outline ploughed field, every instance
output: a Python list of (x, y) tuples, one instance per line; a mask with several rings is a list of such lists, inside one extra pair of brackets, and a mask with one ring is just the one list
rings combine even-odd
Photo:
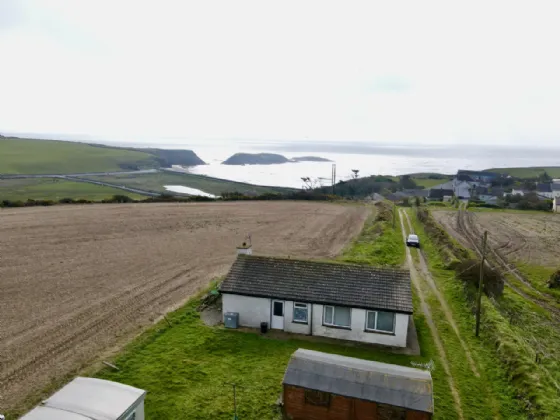
[[(489, 235), (489, 244), (509, 260), (540, 266), (557, 268), (560, 263), (560, 215), (547, 213), (538, 214), (534, 213), (482, 212), (475, 212), (470, 215), (479, 232), (488, 231)], [(433, 214), (437, 221), (441, 224), (464, 245), (468, 245), (457, 224), (458, 211), (434, 211)]]
[(225, 274), (235, 258), (235, 249), (250, 232), (255, 254), (316, 258), (335, 256), (360, 231), (369, 211), (366, 207), (304, 202), (232, 202), (226, 203), (93, 205), (83, 206), (57, 206), (46, 208), (5, 209), (0, 212), (0, 412), (18, 409), (25, 400), (97, 359), (105, 352), (113, 351), (143, 327), (180, 305), (214, 278)]

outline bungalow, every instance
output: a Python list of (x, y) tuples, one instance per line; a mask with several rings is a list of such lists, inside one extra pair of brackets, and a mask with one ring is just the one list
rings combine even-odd
[(270, 328), (288, 332), (398, 347), (406, 347), (409, 321), (413, 312), (410, 275), (408, 271), (349, 264), (257, 256), (240, 254), (220, 287), (223, 315), (225, 325), (258, 328)]
[(283, 379), (283, 410), (284, 418), (293, 419), (346, 419), (350, 420), (367, 419), (393, 419), (430, 420), (434, 412), (433, 385), (430, 372), (414, 368), (371, 361), (303, 349), (298, 349), (292, 356)]

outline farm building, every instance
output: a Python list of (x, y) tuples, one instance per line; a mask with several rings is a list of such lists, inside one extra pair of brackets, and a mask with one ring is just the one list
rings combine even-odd
[(285, 418), (296, 420), (311, 419), (349, 420), (366, 419), (391, 420), (395, 419), (410, 420), (431, 420), (434, 411), (432, 378), (428, 371), (395, 365), (376, 362), (302, 349), (298, 349), (292, 356), (283, 379), (283, 409)]
[(227, 326), (234, 327), (238, 326), (258, 328), (265, 322), (270, 328), (287, 332), (377, 344), (394, 347), (406, 347), (409, 324), (413, 309), (409, 271), (367, 267), (366, 266), (247, 255), (238, 255), (237, 259), (220, 287), (224, 319)]
[(110, 381), (92, 378), (78, 377), (57, 392), (41, 404), (22, 417), (21, 420), (144, 420), (144, 402), (146, 391), (122, 384)]

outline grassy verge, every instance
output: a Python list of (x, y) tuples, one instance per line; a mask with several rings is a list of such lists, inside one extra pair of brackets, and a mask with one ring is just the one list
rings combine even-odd
[(553, 289), (548, 287), (548, 281), (552, 275), (556, 270), (555, 268), (538, 266), (520, 261), (515, 261), (514, 263), (516, 268), (526, 277), (537, 290), (550, 295), (556, 298), (556, 300), (560, 302), (560, 289)]
[(58, 179), (36, 179), (8, 179), (0, 180), (0, 200), (25, 201), (29, 199), (36, 200), (50, 200), (57, 201), (64, 198), (81, 199), (96, 201), (107, 199), (115, 195), (126, 195), (133, 199), (141, 200), (146, 197), (124, 191), (119, 189), (96, 185), (87, 183), (67, 181)]
[(96, 147), (85, 144), (60, 141), (25, 139), (0, 138), (0, 173), (9, 174), (62, 174), (92, 172), (119, 171), (126, 167), (138, 167), (143, 168), (159, 166), (155, 156), (142, 152), (111, 148)]
[[(340, 259), (346, 262), (384, 266), (403, 266), (405, 254), (400, 228), (400, 221), (397, 209), (393, 209), (391, 204), (383, 202), (378, 204), (366, 222), (362, 231), (359, 236), (354, 242), (343, 254)], [(393, 217), (395, 217), (395, 227), (393, 227)]]
[(475, 361), (479, 377), (474, 374), (465, 356), (465, 351), (457, 335), (446, 320), (445, 314), (437, 298), (428, 287), (425, 291), (434, 321), (444, 343), (452, 374), (460, 395), (466, 419), (490, 419), (501, 418), (505, 419), (526, 418), (519, 403), (516, 399), (516, 393), (507, 378), (507, 371), (501, 366), (496, 364), (493, 352), (486, 344), (475, 338), (473, 329), (474, 325), (473, 313), (469, 304), (465, 299), (464, 286), (459, 280), (455, 279), (455, 271), (444, 268), (448, 265), (442, 260), (438, 246), (434, 243), (426, 233), (421, 222), (410, 212), (414, 230), (420, 233), (423, 240), (423, 251), (427, 258), (430, 271), (438, 288), (443, 295), (453, 313), (453, 317), (459, 329), (460, 336)]
[(259, 194), (274, 192), (281, 192), (294, 191), (286, 188), (257, 186), (249, 184), (225, 180), (198, 175), (182, 173), (161, 172), (152, 174), (97, 176), (89, 176), (86, 178), (125, 186), (163, 193), (167, 191), (163, 186), (170, 185), (179, 185), (197, 189), (215, 195), (219, 195), (225, 192), (245, 192), (250, 191)]
[[(481, 389), (486, 393), (491, 392), (496, 402), (492, 405), (499, 408), (501, 418), (555, 418), (560, 407), (554, 382), (558, 374), (558, 355), (557, 344), (560, 340), (557, 327), (553, 325), (547, 313), (506, 288), (504, 295), (497, 301), (483, 297), (483, 310), (481, 339), (475, 339), (473, 332), (474, 319), (472, 309), (472, 303), (467, 297), (464, 285), (456, 279), (454, 271), (445, 269), (446, 265), (441, 259), (440, 254), (441, 248), (433, 242), (429, 234), (424, 236), (424, 251), (429, 259), (430, 269), (439, 288), (452, 308), (461, 330), (463, 338), (472, 350), (475, 360), (480, 367), (481, 377), (485, 376)], [(547, 358), (536, 363), (538, 347), (542, 348)], [(413, 223), (418, 232), (423, 232), (423, 225), (413, 216)], [(460, 393), (469, 392), (470, 385)], [(454, 361), (458, 355), (451, 355), (450, 359)], [(521, 417), (520, 404), (525, 412)], [(442, 331), (445, 331), (445, 325), (441, 325)], [(452, 344), (447, 348), (452, 351)], [(454, 373), (454, 378), (461, 373)], [(496, 356), (500, 362), (496, 364)]]

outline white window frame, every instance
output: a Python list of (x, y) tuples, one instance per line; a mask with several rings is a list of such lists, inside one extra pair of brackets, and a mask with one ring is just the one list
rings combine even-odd
[[(327, 305), (323, 305), (323, 325), (331, 327), (333, 327), (351, 329), (352, 317), (352, 308), (340, 306)], [(349, 325), (342, 325), (336, 324), (334, 323), (335, 313), (336, 308), (341, 308), (348, 309), (350, 312), (350, 316)], [(330, 321), (327, 321), (326, 316), (326, 309), (328, 308), (332, 308), (332, 316)]]
[(381, 312), (392, 313), (388, 311), (366, 311), (365, 327), (365, 331), (372, 332), (389, 334), (393, 334), (395, 333), (396, 323), (396, 314), (392, 312), (393, 318), (393, 330), (391, 331), (375, 329), (372, 329), (368, 327), (368, 321), (370, 314), (375, 314), (375, 320), (374, 324), (376, 328), (377, 327), (377, 322), (378, 312)]
[[(309, 320), (309, 305), (305, 303), (299, 302), (294, 302), (293, 309), (292, 317), (292, 321), (295, 323), (304, 324), (308, 324)], [(300, 320), (296, 320), (295, 315), (296, 307), (299, 309), (305, 309), (306, 314), (306, 318), (305, 321)]]

